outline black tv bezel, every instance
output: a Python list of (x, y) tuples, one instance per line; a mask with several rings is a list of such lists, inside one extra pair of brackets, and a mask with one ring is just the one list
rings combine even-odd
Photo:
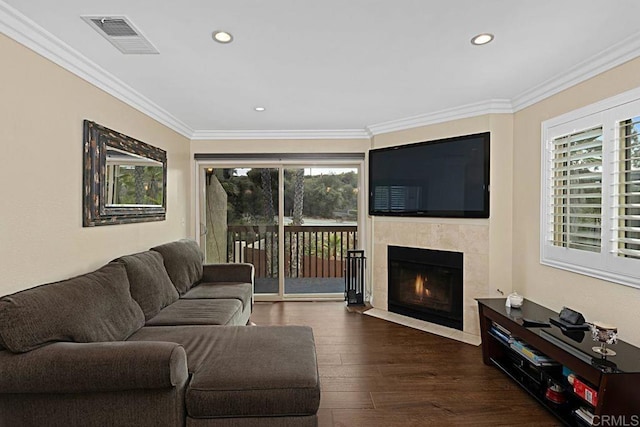
[[(490, 212), (490, 132), (483, 132), (481, 133), (471, 134), (435, 140), (425, 141), (420, 142), (370, 150), (368, 158), (368, 211), (370, 216), (411, 217), (464, 218), (489, 218)], [(373, 177), (372, 156), (377, 156), (377, 153), (407, 149), (426, 145), (443, 144), (462, 141), (469, 139), (482, 139), (484, 152), (484, 193), (483, 198), (485, 207), (481, 210), (471, 210), (467, 211), (449, 210), (407, 211), (396, 211), (392, 212), (384, 211), (377, 211), (373, 209), (373, 190), (372, 181)]]

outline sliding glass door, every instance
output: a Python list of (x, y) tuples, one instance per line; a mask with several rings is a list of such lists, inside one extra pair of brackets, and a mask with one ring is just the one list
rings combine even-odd
[(254, 264), (256, 273), (255, 288), (256, 299), (313, 298), (341, 298), (344, 291), (344, 273), (347, 250), (359, 248), (358, 223), (361, 194), (360, 163), (342, 164), (279, 164), (259, 165), (237, 162), (197, 162), (198, 168), (200, 243), (208, 263), (227, 262), (248, 262)]
[(279, 169), (266, 167), (256, 168), (239, 166), (237, 167), (216, 167), (206, 166), (201, 168), (200, 243), (205, 255), (205, 263), (249, 262), (255, 266), (255, 294), (279, 294), (279, 209), (278, 198)]
[(347, 251), (357, 247), (358, 193), (359, 195), (358, 168), (337, 168), (328, 166), (312, 167), (285, 167), (284, 174), (284, 255), (285, 267), (284, 272), (285, 294), (303, 295), (307, 294), (324, 295), (344, 292), (344, 273)]

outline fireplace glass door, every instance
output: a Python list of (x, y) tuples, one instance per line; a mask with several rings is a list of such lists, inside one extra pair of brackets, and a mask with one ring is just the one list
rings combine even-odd
[(462, 330), (463, 325), (462, 312), (462, 295), (463, 283), (462, 276), (463, 258), (462, 253), (413, 248), (389, 246), (388, 251), (388, 305), (389, 311), (415, 318)]

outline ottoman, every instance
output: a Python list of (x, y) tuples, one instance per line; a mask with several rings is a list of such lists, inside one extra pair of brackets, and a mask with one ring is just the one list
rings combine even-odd
[(250, 326), (246, 327), (221, 327), (216, 332), (216, 345), (210, 348), (206, 356), (193, 372), (186, 393), (187, 426), (316, 426), (320, 395), (320, 388), (313, 334), (311, 328), (302, 326)]

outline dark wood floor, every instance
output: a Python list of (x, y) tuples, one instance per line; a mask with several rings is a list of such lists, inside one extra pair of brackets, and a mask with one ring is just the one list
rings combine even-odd
[(499, 371), (482, 363), (480, 348), (395, 324), (355, 312), (349, 312), (342, 302), (286, 302), (282, 303), (256, 303), (251, 320), (259, 325), (308, 325), (313, 328), (317, 350), (322, 392), (319, 414), (320, 426), (490, 426), (555, 426), (560, 424), (521, 389)]

